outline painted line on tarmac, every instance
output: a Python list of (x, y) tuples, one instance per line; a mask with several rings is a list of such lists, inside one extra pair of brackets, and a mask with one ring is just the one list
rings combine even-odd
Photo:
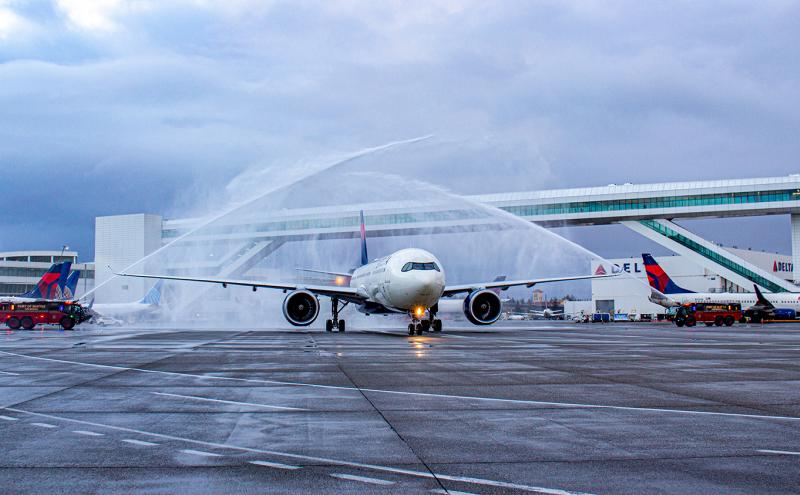
[(215, 453), (190, 449), (185, 449), (180, 451), (180, 452), (188, 454), (206, 457), (222, 457), (222, 454)]
[(446, 495), (479, 495), (474, 493), (468, 492), (458, 491), (454, 490), (434, 489), (430, 491), (430, 493)]
[(365, 483), (388, 486), (396, 483), (393, 481), (386, 480), (375, 478), (365, 477), (347, 474), (339, 473), (333, 473), (328, 476), (340, 479), (361, 482)]
[(289, 411), (308, 411), (308, 409), (297, 408), (284, 406), (276, 406), (263, 404), (243, 402), (225, 400), (209, 398), (197, 396), (191, 396), (159, 392), (151, 392), (152, 394), (162, 396), (199, 400), (200, 401), (205, 401), (228, 404), (250, 406)]
[(120, 441), (135, 445), (144, 446), (156, 446), (160, 444), (156, 443), (150, 442), (140, 440), (132, 439), (123, 439)]
[(321, 457), (260, 449), (221, 443), (211, 442), (123, 427), (63, 417), (8, 407), (0, 408), (1, 409), (17, 413), (86, 425), (169, 440), (173, 440), (208, 447), (235, 450), (245, 452), (255, 453), (306, 461), (310, 463), (321, 463), (358, 468), (381, 472), (405, 475), (422, 478), (462, 482), (470, 484), (503, 488), (547, 495), (592, 495), (581, 492), (574, 492), (565, 490), (533, 486), (515, 483), (468, 477), (458, 476), (385, 466)]
[(4, 371), (0, 371), (0, 374), (14, 376), (19, 376), (19, 373), (8, 372)]
[(787, 455), (800, 456), (800, 452), (787, 451), (773, 450), (761, 449), (757, 452), (772, 454), (781, 455)]
[(255, 460), (257, 461), (250, 461), (250, 464), (278, 469), (293, 470), (301, 469), (301, 467), (299, 466), (285, 464), (265, 461)]
[(798, 421), (800, 417), (705, 411), (659, 408), (574, 403), (483, 397), (390, 390), (363, 388), (357, 389), (352, 387), (269, 380), (203, 375), (136, 368), (71, 361), (0, 351), (3, 354), (26, 358), (84, 366), (175, 376), (252, 383), (269, 384), (350, 391), (359, 395), (363, 392), (429, 398), (435, 398), (513, 404), (549, 406), (561, 408), (594, 409), (602, 409), (638, 412), (649, 412), (726, 417)]
[(73, 430), (73, 433), (79, 434), (81, 435), (98, 437), (101, 436), (106, 436), (102, 433), (94, 432), (93, 431), (81, 430)]
[(36, 423), (31, 423), (31, 425), (39, 427), (48, 428), (50, 429), (57, 428), (57, 426), (52, 424), (46, 423), (42, 423), (34, 422)]
[(0, 420), (11, 421), (18, 421), (18, 418), (2, 415), (0, 415)]

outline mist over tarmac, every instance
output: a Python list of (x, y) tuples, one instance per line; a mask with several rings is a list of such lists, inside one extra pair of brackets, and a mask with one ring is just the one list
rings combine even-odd
[[(560, 236), (499, 209), (480, 204), (450, 191), (446, 186), (425, 182), (424, 167), (445, 167), (440, 158), (453, 144), (434, 139), (399, 141), (397, 146), (382, 146), (305, 161), (304, 173), (298, 174), (298, 166), (250, 168), (208, 197), (194, 194), (195, 205), (186, 201), (174, 211), (184, 210), (182, 217), (194, 217), (193, 224), (158, 252), (131, 266), (130, 273), (178, 273), (182, 276), (244, 278), (279, 282), (324, 283), (310, 278), (308, 270), (346, 272), (358, 266), (361, 246), (357, 238), (332, 239), (319, 236), (286, 242), (248, 269), (246, 276), (224, 272), (244, 251), (253, 246), (264, 223), (291, 210), (309, 210), (318, 215), (321, 208), (352, 214), (363, 208), (365, 215), (370, 260), (410, 246), (427, 250), (441, 259), (448, 284), (489, 281), (502, 274), (509, 279), (537, 278), (588, 274), (592, 259), (601, 259), (598, 255)], [(281, 311), (282, 291), (241, 287), (185, 282), (166, 282), (164, 320), (228, 326), (287, 325)], [(420, 226), (414, 235), (387, 236), (369, 235), (381, 225), (370, 225), (371, 214), (400, 207)], [(542, 285), (548, 294), (588, 294), (589, 281)], [(241, 309), (233, 313), (209, 311), (203, 301), (225, 300)], [(404, 326), (401, 316), (370, 316), (368, 325)], [(366, 317), (348, 307), (342, 314), (351, 325), (360, 326)], [(321, 298), (320, 316), (311, 328), (321, 327), (329, 310), (329, 299)], [(530, 289), (510, 289), (505, 297), (530, 297)], [(427, 212), (436, 212), (436, 223), (421, 222)], [(442, 232), (442, 225), (452, 226), (452, 231)], [(479, 225), (467, 229), (464, 224)]]

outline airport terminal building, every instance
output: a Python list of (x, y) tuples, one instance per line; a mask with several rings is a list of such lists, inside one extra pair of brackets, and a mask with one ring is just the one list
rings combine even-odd
[[(799, 292), (800, 288), (793, 282), (800, 279), (800, 174), (782, 177), (646, 184), (628, 184), (566, 189), (492, 194), (471, 196), (469, 200), (499, 209), (545, 227), (620, 224), (674, 252), (677, 256), (662, 258), (665, 270), (686, 278), (687, 288), (741, 291), (751, 291), (754, 283), (768, 292)], [(407, 235), (486, 230), (494, 219), (478, 209), (460, 212), (447, 211), (416, 201), (407, 201), (260, 212), (256, 221), (252, 217), (232, 215), (192, 236), (192, 242), (214, 246), (215, 256), (193, 267), (176, 264), (166, 269), (176, 275), (191, 268), (209, 276), (247, 278), (259, 261), (297, 240), (354, 238), (359, 236), (359, 211), (365, 209), (371, 236)], [(95, 252), (98, 285), (111, 277), (108, 265), (121, 270), (162, 246), (203, 225), (204, 219), (167, 219), (151, 214), (97, 217)], [(681, 219), (739, 217), (761, 215), (789, 215), (791, 220), (792, 255), (778, 255), (723, 247), (692, 232), (674, 222)], [(594, 282), (592, 300), (594, 304), (626, 310), (645, 308), (643, 300), (634, 298), (634, 289), (625, 282), (615, 281)], [(98, 302), (129, 302), (142, 297), (149, 284), (139, 280), (114, 279), (97, 292)], [(618, 265), (635, 267), (641, 260), (614, 260)]]

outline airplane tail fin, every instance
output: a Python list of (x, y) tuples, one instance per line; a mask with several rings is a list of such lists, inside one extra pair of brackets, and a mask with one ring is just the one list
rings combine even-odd
[(47, 296), (47, 299), (54, 299), (61, 300), (66, 299), (64, 295), (69, 276), (71, 270), (72, 262), (67, 261), (62, 264), (58, 281), (53, 291), (50, 295)]
[(360, 227), (361, 249), (361, 266), (366, 265), (369, 261), (367, 251), (366, 232), (364, 214), (363, 209), (360, 212)]
[[(64, 263), (57, 263), (52, 265), (42, 276), (33, 289), (21, 295), (20, 297), (41, 299), (54, 298), (58, 283), (60, 279), (62, 270)], [(49, 297), (52, 292), (53, 297)]]
[(758, 286), (754, 284), (755, 291), (757, 300), (757, 304), (762, 306), (768, 309), (774, 308), (774, 305), (766, 299), (761, 291)]
[(665, 295), (684, 293), (690, 293), (694, 292), (683, 288), (674, 283), (662, 268), (650, 254), (644, 253), (642, 255), (648, 280), (650, 287)]
[(76, 270), (69, 275), (66, 282), (62, 295), (64, 300), (70, 300), (75, 298), (78, 283), (80, 276), (80, 271)]
[(161, 296), (161, 290), (163, 286), (163, 280), (159, 280), (145, 295), (139, 302), (141, 304), (145, 304), (154, 306), (158, 306), (160, 304)]
[[(493, 281), (494, 282), (498, 282), (505, 281), (507, 277), (505, 275), (501, 275), (496, 277)], [(499, 296), (502, 290), (501, 288), (494, 288), (490, 290)]]

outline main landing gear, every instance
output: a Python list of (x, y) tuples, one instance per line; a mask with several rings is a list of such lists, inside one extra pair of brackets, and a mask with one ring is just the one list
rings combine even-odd
[(442, 320), (435, 318), (436, 313), (432, 311), (429, 311), (430, 318), (419, 320), (412, 317), (412, 321), (408, 326), (409, 335), (422, 335), (423, 332), (442, 332)]
[[(338, 298), (331, 298), (332, 304), (332, 319), (326, 320), (326, 332), (332, 332), (334, 328), (341, 332), (345, 332), (346, 325), (344, 320), (339, 320), (339, 311), (340, 311)], [(341, 309), (347, 306), (350, 302), (345, 302)]]

